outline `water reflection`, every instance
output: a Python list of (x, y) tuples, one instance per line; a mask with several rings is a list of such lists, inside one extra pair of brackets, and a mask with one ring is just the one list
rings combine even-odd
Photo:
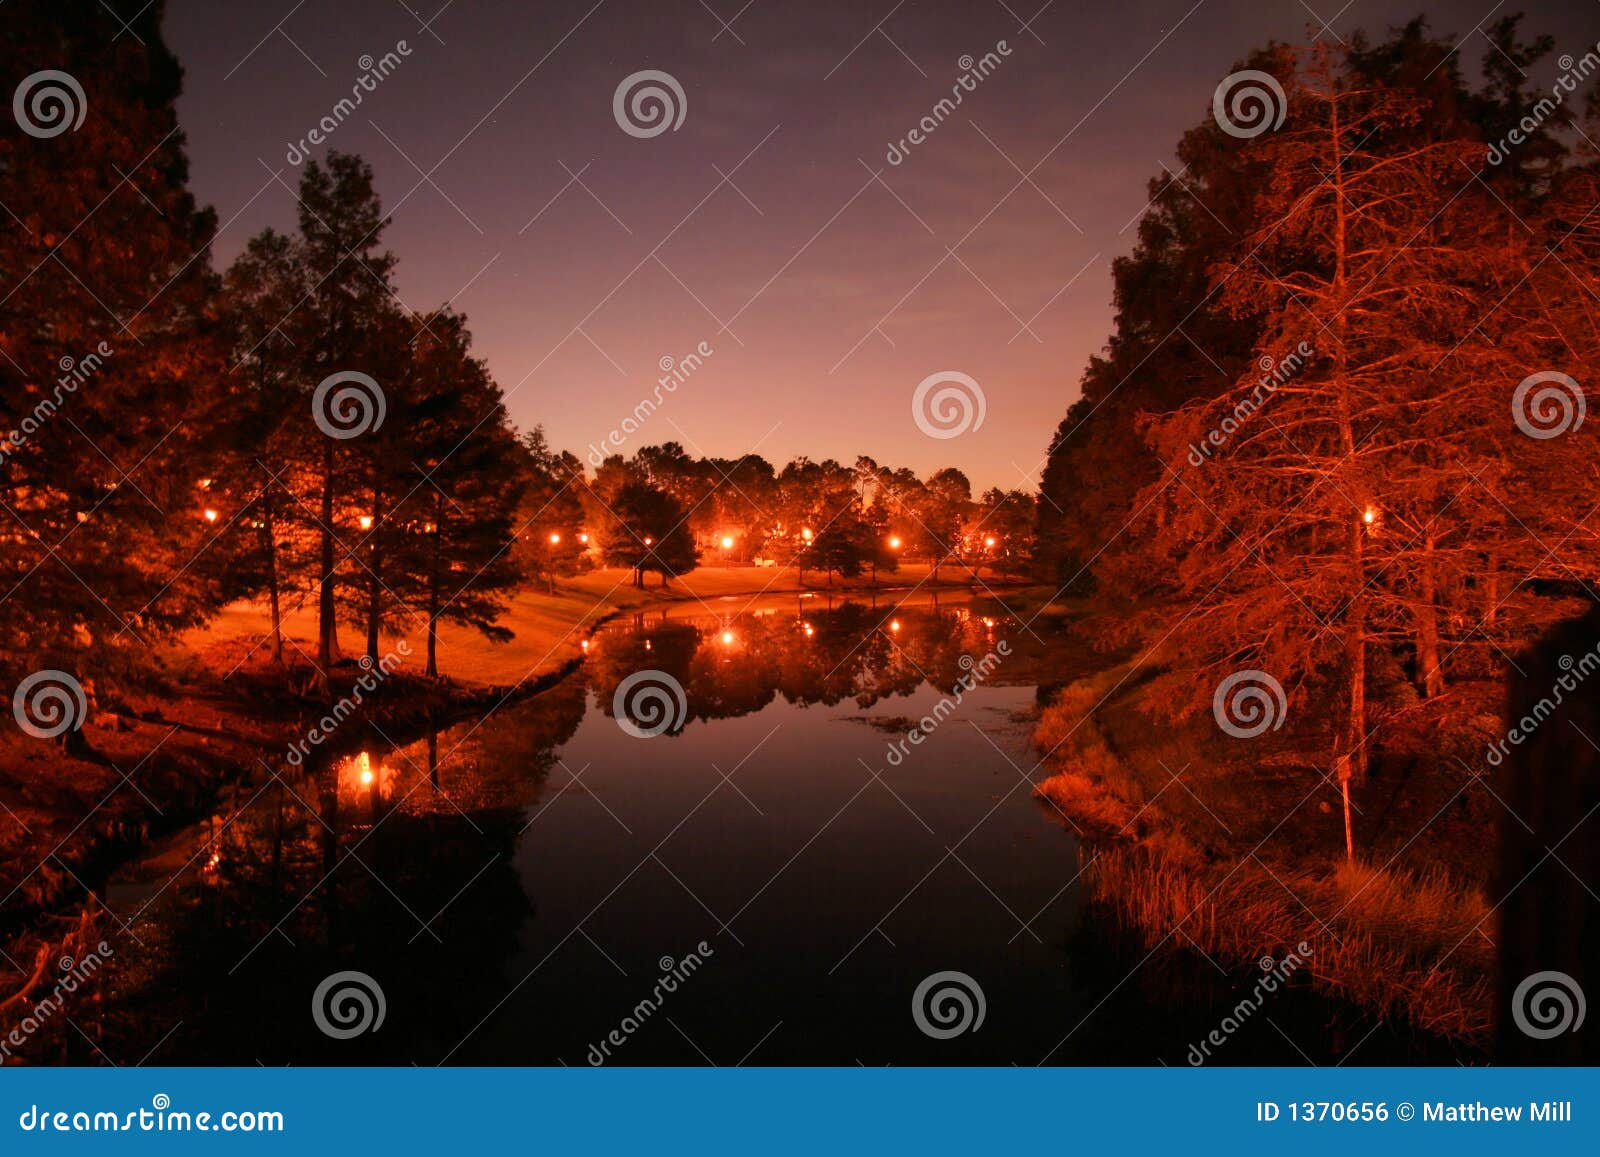
[[(984, 685), (971, 689), (976, 663), (1025, 630), (978, 604), (883, 605), (818, 598), (777, 600), (732, 614), (684, 604), (638, 612), (596, 635), (580, 674), (543, 695), (476, 719), (371, 742), (292, 778), (260, 774), (235, 788), (212, 816), (157, 847), (110, 882), (106, 901), (130, 926), (103, 1021), (105, 1054), (119, 1062), (266, 1064), (582, 1063), (589, 1045), (635, 1007), (664, 961), (705, 942), (706, 970), (672, 996), (672, 1009), (630, 1036), (619, 1063), (1034, 1063), (1080, 1021), (1085, 1024), (1054, 1060), (1153, 1063), (1164, 1031), (1178, 1051), (1229, 1002), (1216, 983), (1185, 1002), (1186, 1020), (1151, 1026), (1150, 969), (1129, 985), (1132, 948), (1086, 930), (1076, 877), (1087, 866), (1075, 841), (1041, 818), (1029, 798), (1026, 711), (1036, 694), (1021, 658), (983, 667)], [(948, 1042), (924, 1036), (908, 1014), (910, 994), (927, 975), (953, 968), (980, 979), (990, 1003), (983, 1031)], [(382, 986), (388, 1014), (380, 1032), (335, 1041), (318, 1030), (308, 1007), (319, 982), (344, 969), (365, 972)], [(625, 680), (649, 669), (681, 685), (684, 708), (667, 734), (641, 741), (618, 724), (613, 699)], [(943, 721), (903, 764), (886, 758), (887, 744), (930, 713)], [(955, 709), (942, 710), (958, 685), (968, 688)]]

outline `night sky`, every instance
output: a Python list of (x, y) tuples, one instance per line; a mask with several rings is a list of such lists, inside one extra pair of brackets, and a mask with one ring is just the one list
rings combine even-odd
[[(1324, 37), (1383, 31), (1415, 11), (1380, 2), (1051, 3), (1017, 0), (792, 3), (764, 0), (564, 0), (548, 3), (418, 0), (291, 1), (171, 0), (165, 32), (188, 73), (179, 111), (189, 140), (194, 192), (219, 213), (216, 263), (224, 267), (263, 226), (292, 230), (298, 167), (285, 156), (358, 82), (364, 63), (406, 44), (409, 53), (319, 148), (360, 152), (374, 167), (392, 222), (384, 241), (399, 257), (398, 292), (416, 310), (450, 301), (464, 312), (520, 426), (543, 422), (555, 446), (583, 454), (653, 389), (660, 361), (707, 343), (715, 353), (621, 449), (676, 439), (692, 454), (874, 458), (921, 472), (961, 465), (977, 488), (1034, 484), (1049, 435), (1075, 396), (1081, 370), (1111, 329), (1109, 261), (1132, 248), (1149, 178), (1172, 160), (1178, 136), (1209, 114), (1213, 88), (1253, 47), (1332, 22)], [(926, 375), (951, 369), (973, 376), (988, 399), (984, 425), (950, 441), (926, 437), (911, 419), (911, 393)], [(681, 127), (644, 139), (621, 130), (612, 99), (623, 79), (646, 68), (670, 72), (687, 95)], [(942, 125), (895, 166), (885, 156), (963, 75), (963, 57), (981, 58), (1003, 40), (1009, 52)], [(1559, 54), (1583, 55), (1600, 37), (1600, 5), (1534, 4), (1524, 34), (1553, 33)], [(1478, 0), (1429, 4), (1432, 29), (1457, 35), (1466, 74), (1476, 82), (1486, 41), (1473, 30), (1514, 9)]]

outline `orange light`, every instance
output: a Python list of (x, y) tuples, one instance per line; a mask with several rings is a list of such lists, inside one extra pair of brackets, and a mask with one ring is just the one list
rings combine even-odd
[(897, 620), (891, 620), (890, 624), (890, 630), (897, 633), (901, 628), (901, 624)]
[(724, 645), (731, 645), (735, 640), (734, 634), (730, 631), (724, 630), (719, 638)]
[(897, 550), (901, 548), (902, 544), (902, 539), (897, 535), (889, 537), (888, 544), (891, 549)]
[(374, 779), (374, 772), (369, 768), (364, 768), (360, 774), (360, 780), (363, 785), (370, 785)]
[(724, 550), (731, 550), (734, 545), (734, 539), (730, 536), (724, 536), (721, 540), (721, 545)]
[(1363, 522), (1370, 525), (1375, 521), (1375, 512), (1370, 506), (1363, 512)]
[(996, 543), (996, 539), (992, 536), (987, 536), (984, 541), (986, 547), (992, 548)]
[(561, 535), (556, 532), (552, 532), (548, 537), (551, 545), (558, 545), (561, 541)]
[(361, 515), (359, 519), (360, 528), (364, 531), (370, 530), (373, 524), (373, 518), (369, 515)]
[(650, 536), (646, 536), (644, 539), (644, 543), (647, 547), (653, 545), (654, 539)]
[(580, 543), (587, 544), (589, 540), (589, 535), (585, 532), (580, 532), (577, 537)]
[(218, 517), (218, 510), (208, 508), (204, 512), (204, 517), (206, 521), (214, 523)]
[(811, 541), (813, 537), (813, 533), (810, 528), (803, 528), (801, 533), (804, 540)]

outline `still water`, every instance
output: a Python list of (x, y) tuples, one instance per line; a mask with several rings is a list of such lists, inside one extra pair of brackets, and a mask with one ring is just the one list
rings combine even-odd
[[(1082, 871), (1091, 854), (1031, 796), (1039, 772), (1028, 740), (1041, 642), (1023, 625), (980, 603), (863, 603), (790, 598), (736, 614), (680, 604), (614, 622), (594, 637), (583, 669), (549, 693), (402, 743), (378, 742), (294, 778), (247, 777), (211, 818), (162, 843), (110, 880), (105, 897), (121, 921), (116, 987), (105, 1023), (107, 1054), (119, 1063), (328, 1064), (892, 1064), (1183, 1063), (1187, 1046), (1213, 1028), (1251, 982), (1161, 955), (1152, 959), (1087, 906)], [(1227, 1061), (1303, 1063), (1364, 1026), (1308, 997), (1284, 992), (1282, 1005), (1238, 1033)], [(326, 1034), (312, 1012), (319, 983), (344, 970), (365, 973), (382, 993), (382, 1024), (346, 1039)], [(619, 703), (617, 689), (640, 670), (663, 673), (684, 690), (655, 700)], [(914, 1011), (918, 985), (939, 972), (962, 972), (964, 997)], [(1396, 1057), (1384, 1033), (1363, 1061)]]

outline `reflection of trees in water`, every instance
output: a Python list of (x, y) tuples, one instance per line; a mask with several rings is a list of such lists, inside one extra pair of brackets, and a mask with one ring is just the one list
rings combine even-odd
[[(107, 1051), (119, 1060), (150, 1050), (180, 1018), (185, 1022), (151, 1061), (250, 1063), (437, 1063), (482, 1015), (482, 984), (497, 985), (531, 906), (512, 862), (516, 841), (542, 789), (556, 747), (574, 732), (583, 714), (583, 687), (570, 685), (505, 709), (484, 725), (459, 724), (390, 750), (376, 747), (335, 761), (309, 778), (241, 787), (180, 852), (194, 864), (162, 894), (160, 917), (134, 925), (149, 946), (140, 950)], [(324, 977), (349, 968), (370, 973), (384, 990), (388, 1012), (381, 1032), (345, 1041), (327, 1039), (310, 1018), (311, 993)]]
[(881, 607), (852, 602), (820, 607), (798, 599), (794, 609), (764, 611), (721, 619), (711, 616), (669, 617), (670, 612), (635, 615), (628, 630), (613, 626), (594, 639), (584, 671), (605, 714), (614, 715), (613, 698), (621, 681), (637, 672), (652, 669), (667, 672), (683, 686), (688, 702), (688, 720), (726, 718), (755, 712), (781, 696), (790, 703), (834, 705), (851, 699), (864, 710), (889, 697), (908, 695), (925, 681), (947, 694), (968, 670), (960, 664), (963, 655), (979, 661), (1006, 633), (1005, 621), (981, 615), (966, 607)]

